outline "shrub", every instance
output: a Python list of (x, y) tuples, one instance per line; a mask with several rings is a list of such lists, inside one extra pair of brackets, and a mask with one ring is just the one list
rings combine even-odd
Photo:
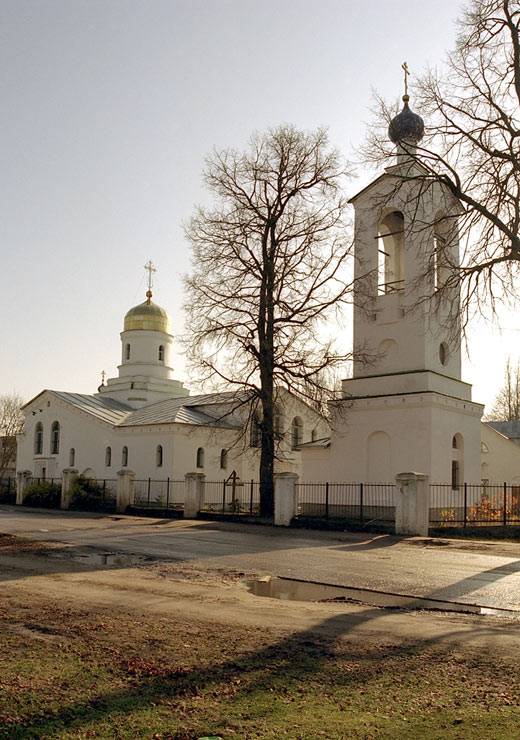
[(71, 495), (69, 508), (74, 510), (91, 511), (96, 511), (102, 508), (104, 492), (103, 487), (94, 481), (82, 475), (78, 475), (74, 480), (71, 486), (70, 493)]
[(61, 484), (54, 483), (47, 481), (34, 482), (25, 489), (23, 501), (23, 505), (46, 508), (59, 508), (61, 500)]
[(3, 481), (0, 485), (0, 504), (16, 504), (16, 483), (14, 479), (9, 480), (11, 481)]

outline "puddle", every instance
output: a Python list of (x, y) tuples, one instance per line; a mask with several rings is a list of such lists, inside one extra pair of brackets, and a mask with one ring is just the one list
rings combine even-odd
[(347, 602), (392, 609), (414, 610), (418, 609), (435, 610), (497, 616), (513, 618), (520, 618), (520, 612), (508, 609), (498, 609), (471, 604), (395, 594), (367, 589), (352, 588), (282, 577), (266, 577), (258, 580), (246, 582), (249, 592), (257, 596), (286, 600), (325, 602)]
[(156, 558), (142, 555), (109, 552), (101, 553), (97, 552), (91, 553), (81, 553), (66, 551), (62, 551), (58, 553), (50, 553), (51, 557), (69, 560), (92, 567), (131, 567), (156, 562)]

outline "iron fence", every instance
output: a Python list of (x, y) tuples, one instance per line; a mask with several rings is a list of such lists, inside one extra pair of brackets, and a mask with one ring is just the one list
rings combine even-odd
[(395, 484), (387, 483), (326, 483), (302, 483), (297, 485), (298, 497), (298, 516), (305, 517), (332, 520), (358, 521), (365, 524), (373, 522), (395, 522)]
[(9, 504), (14, 504), (16, 500), (16, 479), (9, 477), (7, 478), (0, 478), (0, 503)]
[(232, 514), (238, 515), (259, 516), (260, 512), (260, 484), (252, 480), (248, 482), (236, 480), (205, 481), (203, 505), (200, 511), (209, 513)]
[(516, 485), (500, 484), (469, 484), (465, 483), (455, 488), (449, 484), (430, 484), (429, 514), (429, 524), (440, 527), (463, 526), (499, 526), (520, 525), (520, 486)]
[(60, 477), (55, 478), (41, 477), (31, 477), (27, 479), (26, 484), (27, 487), (34, 484), (39, 485), (44, 483), (48, 483), (52, 485), (57, 485), (62, 486), (62, 478)]
[(99, 479), (94, 482), (102, 488), (101, 505), (102, 510), (109, 509), (115, 509), (117, 498), (117, 479)]
[(184, 492), (185, 480), (171, 480), (169, 477), (164, 480), (143, 479), (134, 481), (134, 506), (139, 508), (170, 509), (182, 509), (184, 506)]

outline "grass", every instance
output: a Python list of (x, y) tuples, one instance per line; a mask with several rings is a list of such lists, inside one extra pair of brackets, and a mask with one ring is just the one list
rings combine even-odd
[(520, 722), (517, 659), (513, 654), (510, 660), (487, 652), (458, 652), (419, 640), (402, 642), (366, 632), (366, 640), (328, 637), (311, 632), (293, 633), (172, 618), (95, 606), (89, 609), (5, 588), (0, 605), (0, 740), (81, 740), (92, 737), (101, 740), (194, 740), (205, 735), (240, 740), (285, 738), (292, 740), (346, 739), (458, 740), (518, 739)]

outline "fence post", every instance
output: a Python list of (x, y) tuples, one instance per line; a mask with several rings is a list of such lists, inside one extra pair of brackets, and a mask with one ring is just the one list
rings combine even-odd
[(363, 523), (364, 515), (364, 484), (360, 482), (360, 522)]
[(327, 481), (325, 485), (326, 486), (325, 493), (325, 517), (327, 521), (329, 518), (329, 482)]
[(185, 473), (185, 486), (184, 509), (184, 518), (195, 519), (202, 508), (204, 503), (204, 489), (205, 475), (201, 473), (192, 473)]
[(225, 513), (225, 509), (226, 489), (226, 481), (224, 478), (223, 483), (222, 502), (222, 513)]
[(73, 482), (78, 473), (78, 470), (74, 468), (69, 468), (62, 471), (62, 486), (60, 504), (60, 509), (68, 509), (70, 505), (70, 501), (71, 497), (70, 490)]
[(22, 505), (24, 496), (25, 490), (28, 486), (30, 481), (32, 478), (32, 471), (26, 470), (17, 472), (17, 486), (16, 501), (16, 505)]
[(125, 468), (117, 472), (117, 482), (116, 505), (116, 509), (117, 513), (125, 513), (128, 507), (134, 505), (134, 484), (136, 473)]
[(170, 483), (170, 479), (168, 476), (167, 481), (167, 492), (166, 505), (166, 509), (170, 508), (169, 507), (169, 501)]
[(396, 496), (395, 529), (396, 534), (416, 535), (427, 536), (429, 520), (429, 476), (419, 473), (409, 472), (398, 474), (395, 479), (397, 491)]
[(467, 522), (467, 482), (465, 482), (464, 485), (464, 513), (463, 511), (464, 517), (463, 526), (465, 529)]
[(296, 473), (287, 472), (275, 474), (275, 503), (274, 522), (275, 526), (290, 526), (292, 519), (298, 514), (298, 476)]
[(253, 501), (254, 487), (254, 483), (253, 479), (251, 479), (250, 484), (250, 513), (251, 517), (253, 513)]
[(506, 527), (507, 525), (507, 484), (508, 483), (504, 482), (503, 487), (503, 526)]

